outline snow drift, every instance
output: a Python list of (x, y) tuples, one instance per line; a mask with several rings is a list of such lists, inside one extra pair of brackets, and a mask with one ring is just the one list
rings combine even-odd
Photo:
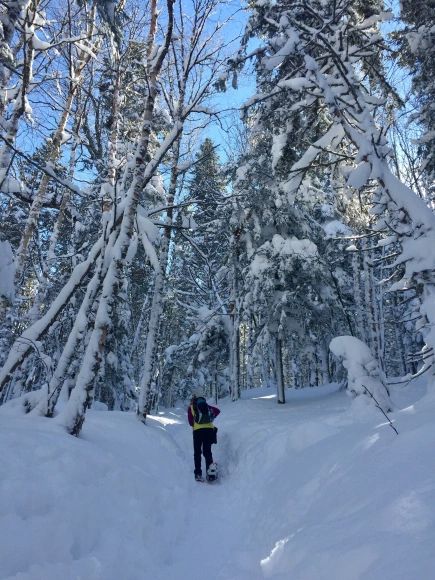
[(222, 412), (216, 423), (219, 428), (219, 445), (213, 449), (223, 477), (215, 484), (197, 484), (193, 479), (191, 437), (183, 407), (151, 418), (145, 427), (130, 413), (91, 411), (80, 438), (69, 437), (53, 420), (18, 415), (14, 406), (6, 405), (0, 410), (0, 441), (2, 461), (0, 480), (0, 575), (3, 580), (137, 580), (150, 577), (156, 580), (203, 580), (205, 571), (199, 560), (206, 562), (206, 576), (211, 580), (259, 580), (265, 578), (284, 580), (432, 580), (435, 563), (435, 492), (433, 447), (435, 442), (434, 397), (428, 397), (422, 384), (393, 392), (397, 411), (391, 415), (400, 432), (397, 437), (379, 412), (360, 397), (353, 401), (335, 386), (290, 391), (288, 404), (278, 406), (271, 390), (246, 392), (238, 403), (220, 402)]

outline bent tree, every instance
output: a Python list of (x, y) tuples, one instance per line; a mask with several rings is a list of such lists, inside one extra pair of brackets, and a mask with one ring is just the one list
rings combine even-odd
[[(144, 420), (150, 406), (159, 314), (162, 310), (171, 237), (174, 201), (180, 178), (187, 171), (180, 155), (188, 153), (192, 136), (206, 126), (216, 113), (206, 105), (216, 90), (214, 83), (224, 63), (225, 42), (218, 38), (225, 21), (215, 22), (209, 18), (220, 3), (216, 0), (193, 0), (188, 16), (180, 3), (176, 10), (174, 0), (151, 0), (143, 7), (128, 5), (128, 26), (121, 27), (124, 3), (119, 4), (99, 39), (100, 58), (97, 64), (92, 58), (97, 47), (84, 44), (85, 38), (79, 43), (77, 82), (55, 133), (55, 151), (44, 167), (37, 166), (45, 175), (37, 199), (44, 200), (48, 183), (58, 177), (47, 169), (59, 156), (66, 122), (72, 112), (80, 112), (80, 123), (75, 116), (67, 130), (75, 131), (76, 143), (86, 152), (84, 167), (97, 175), (89, 188), (79, 188), (73, 179), (61, 182), (77, 198), (72, 205), (70, 196), (63, 197), (47, 244), (49, 256), (56, 257), (56, 268), (49, 266), (44, 270), (49, 276), (57, 271), (56, 245), (64, 250), (65, 244), (58, 232), (65, 219), (70, 224), (88, 204), (95, 208), (101, 203), (101, 222), (78, 224), (84, 232), (71, 247), (73, 267), (55, 295), (47, 277), (38, 278), (35, 304), (27, 328), (21, 331), (10, 348), (0, 375), (0, 390), (7, 394), (7, 388), (35, 357), (45, 362), (46, 377), (38, 394), (25, 397), (26, 410), (52, 417), (60, 396), (66, 403), (55, 418), (74, 436), (80, 433), (86, 412), (93, 400), (96, 386), (110, 380), (105, 374), (109, 366), (116, 367), (118, 352), (129, 350), (122, 336), (129, 307), (125, 305), (132, 262), (135, 258), (139, 238), (143, 241), (145, 255), (156, 270), (142, 286), (152, 291), (152, 315), (148, 323), (138, 409), (138, 416)], [(149, 231), (157, 226), (162, 232), (158, 249), (150, 242)], [(32, 219), (32, 231), (38, 235), (47, 226)], [(167, 186), (159, 173), (169, 166), (171, 170)], [(80, 150), (71, 146), (71, 163)], [(160, 203), (156, 206), (156, 190), (160, 191)], [(67, 333), (59, 337), (59, 328), (67, 328)], [(104, 14), (97, 2), (97, 14)], [(90, 22), (83, 35), (92, 30)], [(97, 86), (100, 91), (100, 100), (95, 95)]]
[[(144, 111), (135, 153), (123, 172), (129, 177), (121, 182), (125, 184), (125, 191), (118, 192), (119, 199), (112, 199), (110, 205), (103, 214), (102, 234), (89, 253), (87, 258), (76, 267), (71, 277), (44, 316), (28, 328), (12, 347), (1, 374), (0, 384), (3, 388), (11, 374), (30, 352), (31, 348), (27, 343), (41, 340), (90, 271), (94, 272), (90, 280), (75, 323), (57, 365), (45, 395), (48, 401), (53, 399), (53, 393), (58, 391), (65, 371), (70, 361), (76, 344), (84, 332), (88, 333), (87, 344), (68, 403), (59, 417), (59, 421), (64, 424), (71, 434), (78, 435), (82, 427), (86, 411), (92, 400), (95, 376), (99, 367), (107, 333), (111, 322), (110, 312), (112, 307), (115, 289), (128, 258), (128, 250), (133, 237), (134, 222), (138, 205), (143, 191), (155, 172), (158, 165), (181, 132), (181, 123), (177, 123), (152, 153), (150, 143), (154, 128), (153, 117), (158, 89), (158, 81), (170, 44), (173, 28), (173, 0), (166, 0), (166, 14), (160, 13), (155, 0), (150, 3), (150, 21), (146, 46), (148, 91), (144, 98)], [(157, 46), (156, 39), (159, 18), (164, 16), (165, 30), (162, 46)], [(52, 405), (47, 405), (47, 413), (52, 413)], [(95, 317), (90, 316), (91, 308), (95, 308)]]

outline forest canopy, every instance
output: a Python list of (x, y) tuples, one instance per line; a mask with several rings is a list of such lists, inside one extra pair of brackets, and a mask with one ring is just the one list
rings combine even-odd
[(0, 3), (0, 404), (18, 398), (25, 412), (57, 418), (70, 434), (79, 435), (88, 409), (96, 400), (111, 410), (135, 410), (142, 421), (156, 406), (171, 406), (200, 389), (217, 400), (227, 395), (235, 402), (243, 390), (261, 386), (277, 389), (277, 402), (285, 403), (286, 391), (340, 381), (356, 396), (368, 396), (389, 411), (389, 385), (432, 371), (435, 342), (435, 245), (434, 184), (435, 10), (433, 2), (334, 1), (252, 0), (245, 2), (210, 0), (10, 0)]

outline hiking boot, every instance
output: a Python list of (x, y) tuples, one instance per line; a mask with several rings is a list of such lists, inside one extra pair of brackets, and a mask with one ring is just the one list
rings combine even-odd
[(200, 482), (204, 482), (204, 477), (203, 479), (202, 475), (195, 475), (195, 480)]

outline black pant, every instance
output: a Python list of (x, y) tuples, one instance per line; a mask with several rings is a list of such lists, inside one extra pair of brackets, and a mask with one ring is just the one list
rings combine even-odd
[(201, 453), (203, 454), (206, 462), (206, 469), (213, 463), (213, 459), (211, 450), (211, 446), (214, 440), (214, 431), (210, 428), (201, 428), (193, 431), (194, 458), (195, 472), (194, 470), (195, 475), (202, 475), (201, 458)]

